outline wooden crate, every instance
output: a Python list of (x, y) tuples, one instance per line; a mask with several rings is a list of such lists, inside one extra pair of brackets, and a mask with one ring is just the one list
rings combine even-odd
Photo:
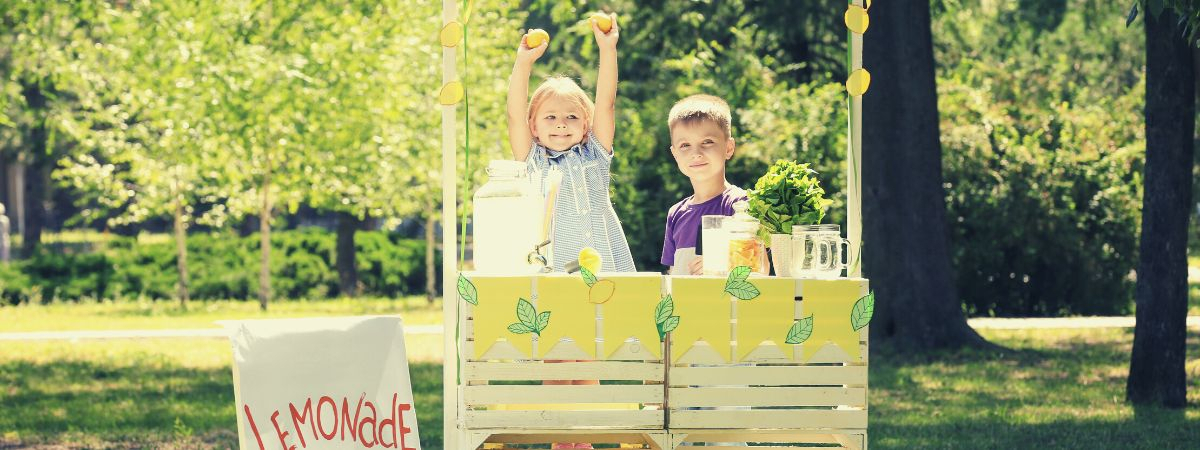
[[(717, 448), (742, 448), (749, 442), (775, 449), (770, 444), (806, 444), (857, 449), (866, 449), (867, 409), (867, 328), (862, 328), (852, 340), (859, 352), (853, 356), (837, 346), (811, 340), (796, 346), (779, 346), (768, 343), (730, 342), (730, 350), (722, 357), (704, 342), (686, 347), (672, 338), (669, 344), (670, 361), (667, 380), (668, 427), (673, 447), (688, 442), (727, 443)], [(868, 293), (866, 280), (858, 279), (824, 280), (794, 280), (795, 292), (791, 316), (777, 319), (762, 313), (753, 322), (742, 320), (741, 326), (778, 327), (809, 316), (807, 309), (816, 309), (816, 302), (837, 301), (841, 304), (849, 304)], [(730, 299), (729, 336), (739, 336), (739, 308), (749, 311), (747, 301)], [(805, 291), (822, 293), (818, 298), (805, 299)], [(685, 283), (689, 280), (674, 279), (673, 284)], [(685, 298), (676, 298), (677, 303), (689, 301)]]
[[(664, 290), (661, 274), (598, 275), (616, 285), (616, 293), (604, 304), (587, 303), (590, 288), (576, 275), (555, 274), (540, 276), (494, 277), (467, 274), (479, 294), (478, 305), (463, 304), (460, 310), (459, 362), (461, 366), (459, 427), (470, 450), (485, 442), (519, 444), (561, 442), (639, 443), (653, 449), (666, 448), (669, 439), (665, 431), (663, 346), (656, 334), (641, 333), (637, 340), (627, 340), (630, 336), (615, 336), (611, 333), (631, 321), (648, 321), (653, 332), (653, 310)], [(539, 337), (534, 333), (517, 334), (505, 331), (510, 324), (518, 322), (516, 311), (519, 297), (528, 300), (538, 312), (551, 311), (550, 321)], [(547, 380), (600, 380), (598, 385), (542, 385)], [(573, 342), (562, 339), (565, 334), (576, 338)]]

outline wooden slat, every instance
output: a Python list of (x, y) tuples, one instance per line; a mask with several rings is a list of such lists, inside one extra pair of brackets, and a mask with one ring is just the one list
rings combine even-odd
[(515, 433), (510, 430), (499, 430), (500, 432), (487, 437), (486, 443), (495, 443), (528, 444), (548, 443), (555, 438), (561, 439), (563, 435), (570, 435), (570, 442), (589, 443), (646, 443), (649, 439), (649, 433), (607, 432), (598, 432), (594, 430), (521, 430), (520, 433)]
[[(524, 386), (502, 385), (486, 385), (484, 386), (466, 386), (465, 391), (465, 400), (468, 405), (479, 405), (525, 403), (662, 403), (664, 394), (662, 385), (542, 385)], [(578, 409), (587, 409), (585, 406)]]
[(671, 402), (669, 406), (673, 409), (687, 407), (720, 406), (854, 406), (862, 407), (866, 404), (866, 388), (816, 387), (690, 387), (688, 388), (671, 388), (669, 395)]
[(469, 428), (526, 428), (532, 425), (547, 428), (596, 429), (609, 428), (642, 429), (662, 429), (664, 425), (664, 412), (660, 410), (623, 410), (619, 411), (465, 411), (465, 426)]
[(738, 386), (757, 385), (773, 386), (788, 385), (850, 385), (861, 386), (867, 383), (867, 366), (733, 366), (731, 367), (672, 367), (670, 381), (671, 386), (708, 385), (734, 385)]
[(867, 410), (681, 410), (671, 412), (671, 426), (685, 428), (739, 429), (766, 428), (795, 428), (806, 429), (829, 428), (865, 428), (867, 423)]
[(848, 436), (861, 436), (864, 430), (801, 430), (781, 432), (731, 431), (694, 430), (682, 432), (673, 429), (676, 433), (687, 435), (681, 442), (744, 442), (767, 443), (836, 443), (837, 439), (833, 435)]
[(531, 362), (468, 362), (463, 366), (464, 380), (492, 380), (503, 381), (576, 379), (599, 380), (627, 380), (662, 381), (664, 377), (664, 367), (662, 363), (640, 362), (622, 362), (605, 361), (601, 362), (577, 362), (555, 363)]

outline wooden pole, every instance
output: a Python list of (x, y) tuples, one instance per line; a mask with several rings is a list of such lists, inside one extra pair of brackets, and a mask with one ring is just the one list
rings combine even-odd
[[(849, 96), (848, 146), (846, 159), (847, 183), (847, 238), (849, 242), (849, 248), (847, 252), (847, 277), (861, 277), (862, 218), (861, 214), (862, 202), (862, 186), (861, 182), (862, 164), (862, 96)], [(862, 53), (863, 35), (850, 32), (850, 64), (848, 74), (862, 67)], [(864, 0), (852, 0), (852, 4), (864, 7)]]
[[(458, 306), (456, 285), (457, 275), (456, 220), (457, 216), (456, 117), (456, 105), (443, 105), (442, 110), (442, 207), (443, 323), (445, 327), (443, 334), (443, 402), (444, 416), (443, 425), (444, 449), (458, 449), (462, 444), (458, 426), (459, 418), (458, 372), (457, 329)], [(443, 47), (443, 85), (457, 80), (456, 61), (457, 47)], [(442, 25), (457, 21), (458, 12), (456, 0), (443, 0)]]

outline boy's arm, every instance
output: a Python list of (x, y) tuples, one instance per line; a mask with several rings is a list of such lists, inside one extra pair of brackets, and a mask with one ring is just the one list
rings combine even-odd
[(544, 43), (535, 48), (528, 48), (524, 35), (517, 51), (517, 57), (512, 70), (507, 98), (507, 107), (509, 143), (515, 160), (520, 161), (525, 161), (529, 154), (533, 139), (528, 121), (527, 105), (529, 80), (533, 64), (545, 51), (548, 44)]
[(595, 21), (591, 21), (592, 29), (599, 48), (600, 59), (595, 102), (595, 114), (593, 120), (593, 133), (606, 150), (611, 155), (613, 151), (613, 143), (615, 135), (615, 103), (618, 78), (617, 55), (616, 45), (619, 38), (619, 30), (616, 14), (611, 14), (611, 29), (606, 33), (600, 30)]

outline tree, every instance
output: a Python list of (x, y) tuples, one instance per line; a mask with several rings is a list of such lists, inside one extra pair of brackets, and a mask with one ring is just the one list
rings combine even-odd
[(94, 57), (79, 62), (106, 76), (92, 81), (87, 90), (93, 94), (82, 100), (78, 113), (64, 120), (64, 128), (81, 150), (61, 161), (54, 177), (80, 194), (75, 201), (84, 207), (83, 218), (107, 217), (107, 226), (125, 226), (165, 217), (171, 218), (176, 250), (177, 298), (184, 308), (189, 300), (186, 231), (196, 218), (195, 208), (202, 203), (205, 210), (199, 221), (211, 225), (224, 223), (223, 206), (215, 203), (214, 187), (219, 185), (223, 166), (228, 163), (228, 154), (221, 145), (213, 145), (212, 127), (204, 113), (216, 99), (208, 90), (195, 90), (203, 68), (228, 54), (203, 44), (213, 32), (213, 12), (186, 2), (153, 2), (109, 10), (96, 25), (107, 31)]
[[(1144, 16), (1146, 43), (1146, 100), (1145, 104), (1146, 156), (1140, 249), (1136, 295), (1136, 321), (1126, 397), (1133, 404), (1183, 408), (1186, 404), (1186, 375), (1185, 368), (1187, 297), (1187, 230), (1191, 207), (1195, 108), (1194, 44), (1197, 23), (1196, 2), (1171, 2), (1170, 11), (1163, 11), (1163, 2), (1157, 2), (1157, 10), (1149, 10)], [(1180, 27), (1179, 16), (1190, 19), (1190, 33)]]
[(95, 49), (92, 33), (99, 29), (91, 27), (105, 5), (97, 2), (29, 2), (14, 0), (2, 0), (0, 4), (0, 87), (0, 104), (7, 107), (0, 115), (0, 139), (6, 143), (5, 153), (15, 154), (12, 158), (26, 164), (27, 190), (25, 197), (22, 255), (30, 256), (39, 247), (46, 217), (46, 201), (51, 198), (50, 174), (58, 159), (71, 150), (69, 143), (58, 140), (62, 118), (71, 114), (81, 96), (87, 96), (91, 93), (82, 87), (86, 80), (101, 76), (82, 64)]
[(916, 351), (964, 346), (987, 346), (986, 341), (967, 325), (956, 287), (950, 258), (943, 185), (936, 87), (929, 6), (890, 2), (875, 2), (871, 10), (872, 26), (864, 36), (864, 66), (872, 72), (873, 85), (863, 98), (863, 235), (864, 270), (881, 300), (871, 331), (876, 342), (887, 342), (900, 349)]

